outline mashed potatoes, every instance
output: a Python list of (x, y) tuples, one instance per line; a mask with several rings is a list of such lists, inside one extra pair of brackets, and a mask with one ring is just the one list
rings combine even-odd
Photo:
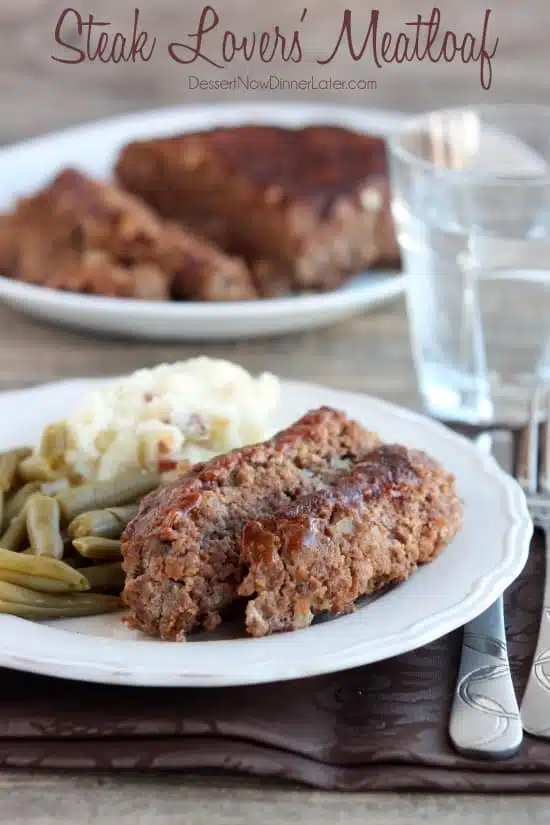
[(242, 368), (230, 362), (202, 357), (138, 371), (92, 392), (84, 399), (81, 407), (65, 421), (65, 447), (61, 463), (72, 478), (100, 480), (110, 478), (126, 469), (171, 470), (176, 462), (196, 463), (234, 448), (266, 439), (271, 435), (270, 417), (279, 400), (280, 386), (276, 377), (267, 373), (255, 378)]

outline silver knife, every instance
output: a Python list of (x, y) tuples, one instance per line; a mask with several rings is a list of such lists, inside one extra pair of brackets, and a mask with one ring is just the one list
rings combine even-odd
[(449, 730), (451, 741), (458, 752), (469, 757), (499, 760), (511, 758), (519, 751), (523, 737), (523, 729), (509, 665), (504, 622), (503, 601), (501, 597), (478, 617), (465, 625), (459, 673), (451, 711)]
[[(465, 756), (482, 759), (502, 760), (512, 758), (518, 751), (523, 741), (523, 729), (509, 665), (504, 618), (503, 600), (500, 596), (497, 601), (479, 616), (468, 623), (464, 628), (460, 666), (451, 711), (449, 726), (449, 735), (456, 750)], [(489, 436), (483, 436), (477, 439), (478, 446), (486, 452), (491, 452), (491, 440)]]

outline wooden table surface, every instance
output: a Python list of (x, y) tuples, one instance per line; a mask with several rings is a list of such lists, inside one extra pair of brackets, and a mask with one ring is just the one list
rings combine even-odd
[[(548, 803), (543, 797), (523, 796), (510, 798), (417, 794), (366, 794), (341, 796), (239, 778), (36, 775), (25, 771), (0, 774), (0, 810), (8, 823), (96, 823), (107, 821), (145, 825), (172, 823), (303, 822), (315, 825), (338, 822), (388, 825), (444, 821), (458, 825), (481, 822), (486, 824), (548, 823)], [(0, 389), (10, 389), (56, 378), (114, 374), (202, 352), (234, 359), (253, 371), (268, 369), (284, 375), (375, 394), (412, 407), (418, 404), (409, 350), (404, 303), (399, 300), (375, 312), (321, 331), (274, 340), (212, 346), (158, 345), (102, 339), (45, 326), (0, 307)], [(227, 93), (190, 90), (189, 74), (211, 79), (216, 71), (200, 60), (188, 68), (168, 59), (165, 46), (171, 40), (183, 41), (195, 30), (203, 3), (196, 0), (142, 0), (139, 21), (160, 42), (159, 50), (148, 63), (102, 64), (96, 61), (69, 66), (50, 59), (63, 51), (52, 36), (62, 5), (45, 0), (0, 0), (0, 144), (76, 123), (118, 113), (186, 102), (228, 100)], [(297, 92), (292, 97), (411, 111), (467, 102), (521, 100), (550, 103), (546, 66), (550, 12), (549, 0), (499, 0), (491, 15), (487, 46), (500, 39), (492, 63), (493, 79), (490, 91), (481, 90), (478, 65), (416, 63), (375, 68), (369, 60), (355, 62), (343, 54), (321, 72), (315, 60), (332, 52), (342, 18), (330, 0), (311, 0), (302, 29), (303, 63), (263, 65), (258, 59), (228, 66), (223, 77), (246, 73), (257, 80), (273, 74), (289, 79), (316, 77), (377, 79), (377, 91)], [(302, 0), (280, 0), (276, 3), (227, 0), (217, 5), (221, 28), (244, 34), (278, 25), (284, 33), (295, 29), (305, 4)], [(443, 28), (480, 35), (484, 11), (479, 0), (440, 0)], [(72, 4), (82, 15), (113, 23), (109, 31), (130, 31), (135, 2), (91, 0)], [(381, 7), (381, 29), (398, 31), (419, 12), (431, 11), (429, 4), (407, 0), (387, 0)], [(357, 1), (349, 3), (357, 28), (357, 42), (370, 11)], [(79, 45), (76, 29), (66, 24), (62, 38)], [(230, 100), (253, 100), (249, 91), (234, 91)], [(273, 91), (266, 100), (291, 99), (289, 92)], [(215, 54), (220, 42), (213, 35), (204, 51)]]

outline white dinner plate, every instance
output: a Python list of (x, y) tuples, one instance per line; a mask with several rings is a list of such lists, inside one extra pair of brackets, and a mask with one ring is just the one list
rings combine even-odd
[[(359, 276), (343, 287), (329, 293), (250, 302), (214, 303), (199, 302), (177, 303), (100, 298), (66, 293), (25, 284), (0, 276), (0, 300), (13, 307), (43, 320), (100, 333), (150, 340), (220, 340), (239, 339), (301, 331), (322, 326), (362, 312), (400, 295), (404, 289), (404, 278), (400, 273), (373, 272)], [(109, 178), (120, 149), (129, 141), (242, 123), (258, 123), (292, 127), (316, 123), (328, 123), (385, 136), (400, 123), (402, 116), (395, 113), (330, 105), (271, 103), (184, 106), (105, 120), (27, 141), (0, 151), (0, 212), (11, 208), (15, 199), (37, 190), (63, 168), (73, 165), (98, 178)]]
[[(304, 677), (349, 668), (392, 657), (425, 644), (457, 628), (489, 606), (520, 573), (527, 558), (532, 526), (520, 487), (500, 469), (493, 459), (444, 427), (424, 417), (367, 396), (285, 381), (276, 424), (286, 426), (306, 411), (325, 404), (340, 408), (380, 434), (384, 439), (426, 449), (456, 475), (459, 493), (465, 502), (464, 528), (435, 562), (420, 569), (405, 583), (358, 606), (357, 612), (293, 632), (257, 639), (244, 637), (240, 620), (223, 625), (215, 634), (198, 633), (185, 644), (150, 640), (123, 626), (120, 615), (64, 620), (39, 624), (6, 615), (0, 616), (0, 666), (62, 677), (106, 683), (166, 686), (214, 686), (269, 682)], [(36, 441), (42, 426), (63, 416), (98, 381), (82, 380), (55, 384), (0, 395), (0, 449)]]

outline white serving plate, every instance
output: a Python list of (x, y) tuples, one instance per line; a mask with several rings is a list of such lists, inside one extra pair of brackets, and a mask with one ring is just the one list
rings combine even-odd
[[(168, 643), (147, 639), (123, 626), (120, 615), (64, 620), (39, 624), (7, 615), (0, 615), (0, 666), (55, 676), (98, 682), (149, 686), (215, 686), (270, 682), (305, 677), (354, 667), (392, 657), (425, 644), (459, 627), (489, 606), (520, 573), (527, 558), (532, 525), (520, 487), (497, 466), (496, 462), (464, 439), (427, 418), (370, 397), (311, 385), (284, 381), (277, 424), (284, 427), (308, 410), (325, 404), (340, 408), (380, 434), (384, 439), (426, 449), (456, 475), (459, 492), (466, 505), (463, 531), (435, 562), (419, 570), (407, 582), (358, 607), (357, 612), (298, 631), (260, 639), (244, 638), (240, 621), (229, 622), (214, 634), (198, 633), (187, 643)], [(43, 425), (65, 415), (97, 381), (81, 379), (0, 395), (0, 449), (36, 441)]]
[[(0, 276), (0, 301), (42, 320), (98, 333), (151, 340), (233, 340), (301, 331), (326, 325), (357, 314), (396, 297), (404, 291), (404, 277), (399, 273), (371, 272), (359, 276), (346, 286), (327, 294), (227, 304), (150, 302), (102, 298), (65, 293), (20, 283)], [(332, 105), (267, 103), (184, 106), (100, 121), (31, 140), (0, 150), (0, 212), (10, 208), (16, 198), (32, 193), (47, 182), (64, 167), (75, 166), (96, 177), (109, 178), (120, 148), (132, 140), (251, 122), (291, 127), (316, 123), (328, 123), (386, 136), (402, 121), (397, 113)]]

